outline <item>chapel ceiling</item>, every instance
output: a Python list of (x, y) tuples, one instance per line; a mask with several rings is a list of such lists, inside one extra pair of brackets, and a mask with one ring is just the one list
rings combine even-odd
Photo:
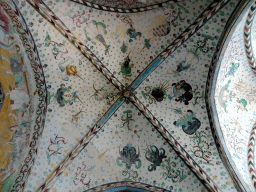
[[(229, 67), (237, 67), (240, 60), (228, 59), (220, 64), (221, 70), (214, 98), (210, 98), (208, 91), (210, 76), (214, 64), (213, 59), (221, 50), (221, 46), (235, 21), (245, 8), (250, 7), (248, 1), (231, 0), (215, 1), (210, 0), (168, 1), (111, 1), (29, 0), (25, 1), (0, 0), (1, 20), (0, 69), (0, 120), (5, 123), (0, 124), (0, 156), (0, 191), (53, 191), (112, 191), (118, 190), (151, 191), (196, 191), (255, 191), (246, 167), (247, 143), (253, 122), (241, 126), (240, 130), (246, 130), (244, 149), (241, 153), (241, 159), (237, 160), (232, 147), (233, 142), (224, 128), (228, 122), (222, 117), (236, 106), (236, 114), (229, 117), (232, 121), (239, 116), (240, 109), (248, 119), (255, 118), (254, 106), (245, 108), (242, 96), (234, 97), (231, 105), (232, 87), (244, 76), (250, 76), (252, 83), (255, 79), (244, 56), (240, 71), (228, 71)], [(215, 97), (218, 103), (216, 107), (221, 126), (213, 130), (214, 119), (210, 118), (211, 102)], [(223, 86), (228, 95), (228, 100), (219, 102), (219, 90)], [(215, 135), (219, 130), (223, 131), (225, 140), (221, 146)], [(225, 85), (231, 80), (234, 84), (226, 90)], [(245, 21), (245, 16), (238, 28), (241, 32)], [(243, 164), (246, 168), (239, 168), (239, 164)], [(228, 109), (223, 103), (230, 104)], [(241, 46), (241, 55), (245, 52)], [(236, 130), (233, 136), (239, 136)]]

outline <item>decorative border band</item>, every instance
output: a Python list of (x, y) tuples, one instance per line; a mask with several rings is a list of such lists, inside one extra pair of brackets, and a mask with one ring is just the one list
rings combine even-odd
[(164, 7), (170, 3), (170, 2), (174, 2), (175, 3), (185, 1), (183, 0), (171, 0), (161, 3), (151, 5), (143, 7), (133, 8), (129, 8), (129, 9), (113, 7), (109, 6), (105, 6), (89, 2), (85, 0), (70, 0), (72, 1), (89, 7), (105, 11), (121, 13), (134, 13), (143, 12), (151, 10), (162, 7)]
[(217, 78), (220, 68), (220, 63), (221, 65), (220, 59), (223, 55), (223, 50), (225, 50), (231, 37), (236, 27), (235, 22), (239, 23), (243, 16), (251, 5), (252, 1), (251, 2), (247, 0), (242, 0), (239, 4), (235, 10), (227, 23), (226, 27), (221, 36), (211, 63), (211, 65), (208, 74), (205, 93), (205, 99), (208, 117), (210, 122), (210, 126), (212, 131), (214, 140), (219, 153), (220, 157), (234, 183), (238, 191), (251, 191), (246, 184), (234, 167), (234, 163), (229, 153), (224, 140), (223, 134), (220, 128), (218, 117), (216, 111), (216, 107), (214, 97), (215, 93), (215, 89)]
[(87, 190), (85, 191), (88, 192), (99, 192), (103, 191), (120, 187), (131, 187), (139, 189), (142, 189), (153, 192), (168, 192), (168, 190), (163, 189), (146, 184), (137, 182), (121, 181), (119, 182), (111, 183), (103, 185)]
[(22, 164), (17, 177), (16, 178), (12, 187), (12, 192), (22, 191), (27, 181), (27, 179), (30, 173), (36, 157), (40, 139), (44, 128), (46, 114), (47, 105), (46, 101), (47, 97), (46, 91), (47, 92), (44, 75), (43, 73), (42, 66), (40, 60), (35, 43), (34, 44), (33, 38), (22, 16), (14, 2), (12, 2), (13, 6), (3, 0), (0, 1), (0, 6), (4, 9), (11, 19), (14, 27), (18, 33), (28, 56), (31, 66), (33, 70), (37, 89), (38, 90), (39, 102), (36, 111), (35, 124), (32, 139), (29, 146), (30, 148), (28, 153)]
[(256, 74), (256, 66), (255, 59), (253, 54), (251, 38), (251, 29), (253, 20), (255, 15), (256, 7), (256, 1), (254, 1), (254, 2), (250, 8), (245, 24), (244, 29), (244, 38), (245, 50), (248, 61), (254, 73)]
[(252, 129), (249, 140), (247, 152), (248, 152), (247, 154), (248, 166), (248, 170), (250, 174), (252, 182), (253, 185), (256, 190), (256, 179), (255, 164), (254, 160), (255, 154), (254, 156), (255, 152), (255, 147), (254, 147), (256, 136), (256, 123)]

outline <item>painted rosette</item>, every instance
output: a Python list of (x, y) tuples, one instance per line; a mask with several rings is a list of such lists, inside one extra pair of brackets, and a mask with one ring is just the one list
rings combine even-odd
[(1, 24), (0, 29), (0, 112), (0, 167), (0, 190), (5, 191), (22, 191), (28, 177), (36, 155), (40, 137), (42, 135), (45, 117), (46, 103), (46, 90), (45, 81), (38, 53), (32, 37), (21, 14), (13, 3), (9, 3), (1, 2), (0, 7), (0, 20)]

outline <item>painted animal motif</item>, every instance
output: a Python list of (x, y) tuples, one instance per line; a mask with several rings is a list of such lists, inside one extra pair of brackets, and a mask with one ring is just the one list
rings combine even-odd
[(175, 83), (172, 84), (173, 88), (173, 95), (168, 97), (170, 98), (168, 99), (172, 100), (172, 98), (175, 98), (175, 101), (184, 102), (185, 105), (188, 105), (190, 100), (193, 98), (192, 89), (191, 85), (187, 83), (185, 83), (187, 82), (183, 80), (179, 81), (181, 82)]
[(200, 127), (201, 126), (201, 122), (195, 117), (195, 115), (192, 110), (188, 110), (186, 114), (182, 114), (184, 115), (178, 120), (176, 122), (175, 120), (173, 124), (178, 127), (180, 127), (181, 126), (183, 131), (187, 134), (190, 135), (194, 134)]
[(180, 73), (184, 71), (188, 71), (188, 68), (191, 72), (192, 71), (195, 69), (191, 67), (199, 62), (199, 60), (197, 54), (192, 51), (187, 50), (185, 51), (184, 51), (182, 55), (185, 57), (179, 58), (178, 63), (178, 64), (175, 71), (173, 70), (167, 73), (168, 74), (174, 75), (175, 77), (179, 75), (179, 73)]
[(148, 165), (148, 169), (150, 172), (155, 171), (157, 166), (160, 166), (163, 160), (163, 159), (167, 157), (165, 154), (165, 150), (162, 148), (158, 149), (156, 146), (152, 145), (151, 147), (150, 145), (150, 150), (149, 148), (145, 154), (145, 158), (152, 163), (154, 163), (149, 166)]

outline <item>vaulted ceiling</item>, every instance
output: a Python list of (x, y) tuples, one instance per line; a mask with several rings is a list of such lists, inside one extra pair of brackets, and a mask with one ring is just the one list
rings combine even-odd
[(256, 187), (254, 164), (254, 127), (256, 111), (255, 67), (254, 58), (255, 26), (254, 15), (255, 5), (254, 1), (224, 0), (217, 1), (207, 0), (172, 0), (166, 1), (156, 0), (72, 0), (0, 0), (0, 152), (0, 188), (1, 192), (12, 191), (24, 191), (28, 192), (41, 191), (64, 192), (97, 191), (172, 191), (176, 192), (199, 191), (255, 191)]

